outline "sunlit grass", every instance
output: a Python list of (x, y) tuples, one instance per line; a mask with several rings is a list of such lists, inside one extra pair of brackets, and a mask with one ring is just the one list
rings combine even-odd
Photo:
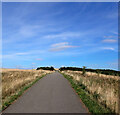
[(120, 79), (120, 77), (115, 76), (103, 75), (102, 74), (100, 75), (94, 73), (86, 72), (85, 76), (84, 74), (83, 76), (81, 71), (63, 71), (61, 72), (67, 75), (71, 76), (72, 79), (78, 84), (79, 84), (84, 91), (88, 92), (88, 94), (90, 94), (92, 99), (96, 100), (98, 104), (102, 105), (106, 108), (109, 108), (112, 112), (117, 113), (118, 111), (118, 102), (119, 104), (118, 100), (119, 96), (118, 90), (118, 86)]
[(45, 75), (48, 73), (51, 73), (51, 71), (45, 70), (38, 70), (40, 71), (34, 70), (10, 70), (6, 71), (6, 70), (2, 72), (2, 109), (5, 109), (7, 107), (15, 100), (27, 89), (30, 87), (36, 82), (40, 79)]

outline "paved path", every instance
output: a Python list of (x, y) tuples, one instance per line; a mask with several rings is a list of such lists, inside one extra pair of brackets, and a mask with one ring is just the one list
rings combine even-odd
[(29, 89), (15, 102), (4, 111), (4, 113), (88, 113), (87, 109), (86, 109), (80, 101), (80, 98), (79, 98), (71, 87), (69, 82), (59, 73), (58, 72), (54, 72), (54, 73), (48, 75), (41, 79)]

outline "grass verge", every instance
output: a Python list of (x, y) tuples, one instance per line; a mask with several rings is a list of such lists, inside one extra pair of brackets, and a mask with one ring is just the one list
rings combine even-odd
[(82, 101), (88, 109), (90, 113), (92, 113), (94, 115), (98, 114), (102, 114), (107, 113), (107, 114), (112, 113), (111, 110), (110, 110), (107, 108), (103, 107), (103, 106), (98, 104), (98, 102), (92, 99), (91, 98), (91, 97), (87, 92), (85, 89), (86, 88), (81, 85), (76, 84), (72, 78), (71, 76), (66, 75), (62, 73), (61, 74), (71, 83), (72, 87), (73, 89), (74, 87), (74, 89), (81, 99)]
[(31, 83), (26, 86), (25, 86), (16, 94), (10, 97), (9, 101), (8, 101), (4, 103), (3, 103), (2, 107), (2, 111), (6, 109), (6, 108), (12, 104), (12, 102), (13, 102), (24, 93), (24, 91), (28, 89), (29, 88), (38, 81), (42, 78), (48, 74), (44, 74), (46, 75), (43, 75), (39, 77)]

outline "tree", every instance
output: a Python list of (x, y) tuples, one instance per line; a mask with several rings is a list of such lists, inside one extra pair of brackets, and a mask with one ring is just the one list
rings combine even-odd
[(85, 75), (86, 71), (85, 68), (86, 70), (86, 66), (83, 66), (82, 74)]

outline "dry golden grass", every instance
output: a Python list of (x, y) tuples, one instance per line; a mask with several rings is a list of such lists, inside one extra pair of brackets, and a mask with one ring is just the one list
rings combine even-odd
[(83, 76), (81, 71), (73, 71), (67, 70), (69, 71), (62, 71), (63, 74), (64, 72), (64, 74), (72, 76), (73, 79), (78, 82), (81, 83), (86, 86), (87, 89), (90, 93), (91, 94), (95, 97), (96, 97), (96, 98), (99, 103), (104, 105), (111, 109), (112, 111), (118, 113), (119, 96), (118, 90), (119, 90), (118, 84), (119, 86), (120, 77), (116, 76), (106, 75), (101, 74), (99, 75), (95, 73), (87, 72), (86, 72), (85, 76)]
[(10, 97), (13, 95), (17, 94), (22, 88), (30, 84), (31, 83), (35, 80), (43, 75), (48, 74), (46, 73), (50, 73), (53, 71), (43, 70), (29, 70), (13, 69), (2, 69), (2, 103), (9, 101)]

